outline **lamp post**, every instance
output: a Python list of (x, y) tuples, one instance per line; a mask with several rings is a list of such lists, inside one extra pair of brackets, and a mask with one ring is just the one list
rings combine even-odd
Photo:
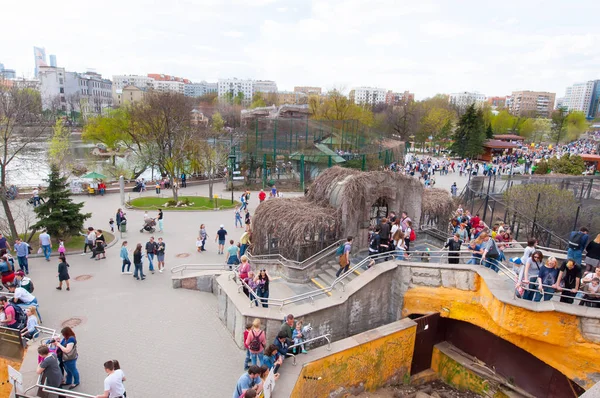
[(233, 205), (234, 201), (234, 187), (233, 180), (235, 161), (236, 158), (231, 149), (229, 157), (230, 163), (230, 173), (231, 193), (231, 202)]

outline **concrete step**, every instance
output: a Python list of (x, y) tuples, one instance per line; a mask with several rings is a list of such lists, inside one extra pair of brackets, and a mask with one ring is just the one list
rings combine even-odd
[(334, 279), (336, 278), (336, 273), (339, 269), (339, 267), (336, 269), (332, 268), (334, 267), (329, 267), (329, 268), (322, 270), (325, 271), (320, 274), (324, 274), (328, 275)]
[[(315, 277), (311, 279), (311, 281), (316, 287), (320, 289), (328, 287), (330, 285), (318, 276)], [(329, 296), (333, 295), (330, 292), (325, 293)]]
[(334, 282), (335, 278), (335, 273), (333, 273), (333, 275), (328, 272), (323, 272), (319, 274), (318, 277), (326, 283), (326, 286), (329, 286)]

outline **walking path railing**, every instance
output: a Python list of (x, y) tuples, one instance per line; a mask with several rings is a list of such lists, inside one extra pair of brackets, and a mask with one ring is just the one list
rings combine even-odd
[(236, 266), (222, 263), (220, 264), (182, 264), (171, 268), (171, 273), (173, 274), (180, 273), (180, 276), (183, 276), (184, 271), (202, 271), (223, 270), (228, 271), (232, 270), (232, 267), (238, 267)]
[[(309, 339), (306, 340), (301, 343), (295, 344), (288, 347), (288, 350), (294, 348), (299, 347), (306, 344), (311, 342), (325, 339), (327, 342), (327, 348), (326, 348), (329, 352), (331, 349), (331, 334), (328, 333), (320, 336)], [(293, 358), (292, 364), (296, 367), (296, 354), (294, 354), (289, 352), (285, 355)]]
[(315, 254), (300, 262), (286, 258), (278, 254), (253, 255), (250, 253), (246, 253), (250, 261), (254, 261), (279, 263), (279, 264), (292, 267), (296, 269), (303, 270), (308, 268), (315, 264), (323, 258), (335, 253), (337, 249), (345, 240), (338, 240)]

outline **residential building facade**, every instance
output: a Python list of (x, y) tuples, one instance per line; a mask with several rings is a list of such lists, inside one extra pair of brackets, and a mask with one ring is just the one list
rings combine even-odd
[(495, 96), (493, 97), (489, 97), (487, 98), (487, 102), (493, 109), (504, 108), (508, 105), (506, 105), (507, 101), (507, 97), (505, 96)]
[(294, 87), (294, 92), (297, 93), (302, 93), (306, 95), (321, 95), (322, 91), (321, 87), (309, 86), (298, 86)]
[(240, 79), (234, 78), (232, 79), (219, 79), (217, 84), (218, 86), (218, 97), (223, 98), (230, 94), (234, 97), (237, 97), (239, 93), (242, 93), (245, 102), (250, 102), (254, 93), (254, 81), (249, 79)]
[(308, 95), (303, 92), (295, 92), (284, 91), (282, 92), (278, 92), (277, 96), (279, 104), (281, 105), (285, 104), (294, 105), (306, 104), (308, 99)]
[(354, 101), (357, 104), (367, 104), (374, 105), (384, 103), (386, 102), (386, 98), (387, 90), (383, 88), (371, 87), (357, 87), (352, 90), (350, 94), (350, 99)]
[(150, 77), (142, 75), (113, 75), (112, 77), (114, 90), (121, 89), (127, 86), (132, 85), (137, 87), (143, 90), (147, 90), (154, 87), (154, 79)]
[(487, 99), (484, 94), (477, 92), (466, 92), (455, 93), (449, 94), (449, 102), (460, 109), (464, 109), (473, 104), (478, 107), (482, 107)]
[(125, 105), (129, 103), (135, 103), (141, 101), (144, 97), (146, 91), (136, 86), (132, 85), (128, 85), (120, 89), (115, 89), (113, 86), (113, 106), (118, 107)]
[(113, 102), (112, 89), (112, 82), (107, 79), (103, 79), (100, 74), (93, 72), (80, 73), (67, 71), (63, 68), (57, 67), (41, 66), (38, 72), (40, 80), (40, 90), (42, 102), (42, 106), (44, 110), (59, 110), (65, 112), (80, 112), (84, 118), (93, 115), (100, 114), (112, 106)]
[(584, 82), (576, 83), (571, 86), (567, 87), (562, 105), (565, 108), (569, 111), (580, 111), (585, 114), (586, 118), (591, 119), (595, 117), (598, 111), (598, 101), (600, 80), (591, 80)]
[(414, 93), (410, 93), (409, 91), (405, 91), (402, 93), (398, 92), (394, 92), (389, 89), (386, 95), (385, 103), (392, 106), (404, 105), (414, 101)]
[(4, 66), (4, 64), (0, 63), (0, 78), (7, 79), (15, 79), (16, 77), (16, 71), (12, 69), (6, 69)]
[(516, 116), (539, 117), (550, 118), (554, 108), (556, 93), (540, 92), (525, 90), (523, 91), (513, 91), (511, 97), (509, 109), (510, 113)]
[(202, 81), (198, 83), (191, 83), (185, 84), (184, 89), (184, 94), (189, 97), (200, 97), (207, 94), (212, 93), (217, 93), (217, 83), (207, 83), (206, 81)]
[(253, 84), (253, 92), (270, 93), (276, 93), (278, 92), (277, 85), (275, 81), (263, 80), (256, 80)]

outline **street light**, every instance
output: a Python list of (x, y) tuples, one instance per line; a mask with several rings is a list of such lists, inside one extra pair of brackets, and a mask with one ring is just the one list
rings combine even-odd
[(233, 178), (234, 168), (236, 156), (231, 152), (230, 153), (229, 157), (230, 165), (230, 170), (229, 168), (231, 187), (231, 202), (233, 205), (234, 201), (234, 189)]

